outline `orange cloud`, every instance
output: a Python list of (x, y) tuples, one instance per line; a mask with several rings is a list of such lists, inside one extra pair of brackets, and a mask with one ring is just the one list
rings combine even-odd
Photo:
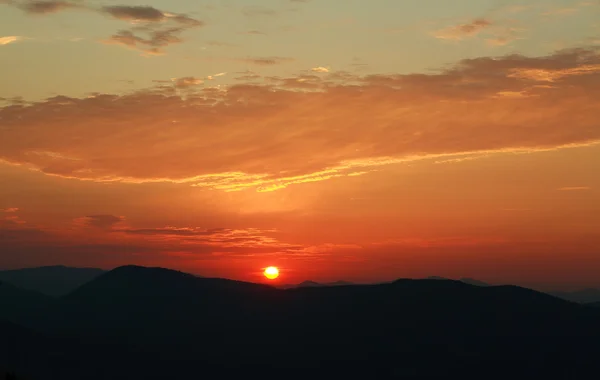
[(102, 214), (100, 215), (93, 215), (75, 219), (74, 221), (75, 225), (86, 227), (94, 227), (104, 229), (111, 229), (119, 223), (120, 223), (125, 219), (122, 217)]
[(250, 58), (242, 59), (241, 61), (251, 64), (253, 64), (263, 66), (270, 66), (284, 63), (293, 61), (295, 59), (288, 57), (259, 57), (255, 58)]
[[(51, 1), (26, 1), (22, 2), (10, 1), (5, 3), (18, 7), (27, 13), (40, 15), (60, 12), (67, 9), (78, 9), (91, 11), (134, 24), (133, 28), (121, 30), (101, 42), (107, 44), (120, 45), (132, 49), (138, 50), (148, 55), (159, 55), (164, 53), (164, 48), (170, 45), (183, 42), (180, 34), (191, 28), (202, 27), (204, 23), (185, 14), (180, 14), (163, 11), (150, 6), (128, 6), (124, 5), (104, 6), (99, 8), (75, 2), (49, 0)], [(7, 43), (17, 41), (14, 39), (10, 40), (5, 36)]]
[(491, 26), (493, 22), (483, 18), (479, 18), (465, 24), (461, 24), (442, 29), (435, 32), (434, 35), (436, 38), (450, 40), (461, 40), (466, 38), (473, 37), (477, 35), (485, 29)]
[(6, 45), (17, 42), (18, 41), (23, 39), (23, 37), (17, 36), (3, 36), (5, 37), (0, 37), (0, 46), (2, 45)]
[[(513, 55), (462, 60), (452, 67), (434, 74), (382, 75), (359, 76), (344, 72), (323, 73), (319, 76), (305, 74), (292, 78), (273, 78), (265, 84), (240, 84), (222, 88), (190, 87), (182, 99), (175, 90), (177, 82), (124, 95), (99, 94), (84, 98), (55, 97), (28, 105), (14, 104), (0, 108), (3, 138), (0, 142), (0, 160), (24, 166), (50, 175), (96, 181), (119, 181), (136, 183), (165, 181), (228, 191), (248, 189), (272, 191), (292, 185), (367, 173), (379, 167), (407, 161), (434, 158), (442, 160), (497, 153), (535, 151), (599, 143), (600, 89), (596, 84), (600, 78), (600, 55), (597, 49), (562, 50), (542, 58)], [(552, 79), (551, 86), (543, 79), (549, 75)]]
[(18, 7), (24, 11), (31, 14), (46, 14), (59, 12), (67, 9), (80, 7), (80, 5), (76, 3), (65, 1), (26, 1), (18, 4)]
[(101, 8), (100, 11), (114, 18), (121, 20), (128, 21), (134, 24), (141, 24), (130, 29), (119, 31), (103, 42), (107, 44), (115, 44), (142, 51), (147, 54), (156, 55), (163, 54), (163, 49), (170, 45), (183, 42), (180, 34), (191, 28), (200, 27), (205, 24), (201, 21), (190, 17), (184, 14), (177, 14), (161, 11), (155, 8), (147, 6), (109, 6)]
[(320, 67), (315, 67), (311, 69), (311, 71), (321, 73), (329, 73), (330, 71), (330, 69), (326, 67), (318, 66)]

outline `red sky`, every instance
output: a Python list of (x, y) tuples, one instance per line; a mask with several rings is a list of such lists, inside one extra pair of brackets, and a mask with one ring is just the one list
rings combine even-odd
[[(406, 20), (367, 30), (387, 40), (385, 47), (372, 35), (364, 45), (357, 30), (365, 31), (368, 14), (353, 8), (347, 21), (330, 19), (322, 37), (332, 46), (353, 37), (360, 48), (351, 54), (341, 50), (330, 57), (326, 51), (299, 48), (293, 57), (277, 32), (262, 34), (252, 28), (257, 17), (274, 17), (255, 25), (274, 25), (299, 11), (313, 26), (322, 25), (314, 1), (270, 13), (263, 8), (203, 10), (205, 17), (158, 2), (145, 8), (127, 5), (96, 9), (89, 5), (32, 8), (27, 1), (2, 4), (25, 24), (0, 24), (0, 54), (6, 54), (16, 71), (1, 70), (0, 127), (0, 269), (60, 264), (109, 268), (125, 264), (164, 266), (206, 275), (262, 282), (261, 269), (272, 264), (281, 268), (280, 283), (344, 280), (366, 282), (425, 276), (470, 277), (494, 283), (512, 283), (540, 288), (576, 288), (600, 285), (600, 77), (600, 51), (597, 44), (598, 26), (588, 18), (599, 6), (565, 1), (543, 10), (505, 1), (497, 5), (464, 0), (453, 17), (428, 16), (422, 6), (404, 9), (422, 21), (418, 27)], [(90, 17), (89, 28), (79, 23), (67, 46), (43, 40), (44, 33), (64, 33), (62, 20)], [(248, 19), (244, 33), (220, 35), (216, 25), (224, 20), (210, 14)], [(191, 36), (200, 28), (215, 39), (203, 41), (208, 46), (228, 51), (200, 53)], [(84, 34), (111, 28), (116, 21), (130, 27), (98, 41)], [(288, 41), (313, 41), (308, 35), (289, 29)], [(137, 37), (140, 22), (153, 37)], [(239, 39), (264, 36), (260, 43)], [(414, 38), (423, 38), (422, 45), (409, 45)], [(385, 6), (373, 9), (383, 18)]]

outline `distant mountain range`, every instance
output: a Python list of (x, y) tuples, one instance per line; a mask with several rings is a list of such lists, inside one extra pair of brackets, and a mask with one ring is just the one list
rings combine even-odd
[(67, 294), (82, 285), (90, 281), (106, 271), (95, 268), (78, 268), (62, 266), (44, 266), (46, 267), (29, 268), (0, 271), (0, 281), (6, 282), (23, 289), (31, 290), (52, 296), (61, 296)]
[[(41, 267), (0, 271), (0, 282), (8, 283), (22, 289), (35, 291), (50, 296), (62, 296), (71, 292), (107, 271), (96, 268), (81, 268), (61, 266), (48, 266)], [(570, 292), (547, 292), (553, 296), (578, 303), (587, 303), (600, 302), (600, 289), (584, 289)], [(321, 283), (308, 280), (298, 284), (284, 284), (277, 287), (283, 289), (331, 286), (341, 286), (358, 285), (352, 282), (342, 280), (329, 283)], [(487, 287), (491, 285), (482, 281), (470, 278), (460, 278), (458, 281), (477, 286)], [(428, 280), (450, 280), (452, 279), (436, 276), (429, 276)]]
[(403, 279), (383, 284), (361, 285), (344, 282), (321, 284), (309, 281), (284, 289), (258, 284), (215, 278), (205, 278), (168, 269), (124, 266), (100, 274), (63, 296), (52, 297), (3, 283), (0, 287), (0, 367), (26, 375), (28, 379), (99, 380), (108, 378), (117, 380), (210, 377), (245, 377), (271, 371), (294, 371), (295, 375), (313, 378), (343, 378), (357, 376), (369, 378), (393, 378), (475, 376), (488, 373), (487, 378), (515, 377), (516, 372), (522, 378), (590, 378), (579, 374), (600, 372), (600, 309), (577, 304), (543, 293), (515, 286), (493, 286), (469, 279), (458, 281), (436, 277), (422, 280)]
[[(340, 286), (358, 285), (358, 284), (342, 280), (334, 282), (328, 283), (320, 283), (313, 281), (308, 280), (298, 284), (286, 284), (278, 286), (280, 289), (286, 289), (312, 287)], [(462, 278), (457, 280), (471, 285), (486, 287), (484, 286), (491, 286), (484, 282), (473, 279), (467, 278)], [(425, 279), (432, 280), (449, 280), (454, 281), (454, 280), (442, 277), (436, 276), (430, 276)]]
[(38, 292), (19, 288), (5, 282), (0, 282), (0, 319), (20, 320), (29, 316), (40, 310), (41, 310), (52, 302), (52, 297), (43, 294)]
[(346, 281), (339, 281), (328, 283), (320, 283), (313, 281), (308, 280), (298, 284), (286, 284), (278, 286), (279, 288), (284, 289), (300, 288), (309, 287), (315, 287), (336, 286), (344, 286), (355, 285), (354, 283)]

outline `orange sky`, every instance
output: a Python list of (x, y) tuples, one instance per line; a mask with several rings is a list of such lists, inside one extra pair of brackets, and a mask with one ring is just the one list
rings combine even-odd
[[(0, 24), (0, 55), (19, 65), (16, 71), (0, 70), (0, 80), (7, 81), (0, 95), (0, 269), (59, 264), (108, 268), (125, 264), (166, 266), (204, 275), (263, 282), (261, 269), (272, 264), (281, 268), (280, 283), (345, 280), (366, 282), (425, 276), (470, 277), (494, 283), (511, 283), (542, 288), (600, 286), (600, 94), (600, 50), (597, 39), (598, 27), (587, 16), (599, 13), (600, 5), (558, 0), (546, 8), (529, 8), (514, 1), (460, 1), (460, 16), (427, 15), (426, 7), (406, 6), (423, 26), (401, 20), (380, 30), (380, 37), (406, 39), (406, 47), (397, 46), (392, 60), (390, 46), (363, 45), (357, 30), (366, 30), (367, 17), (383, 17), (388, 8), (379, 0), (369, 14), (353, 8), (347, 12), (353, 32), (343, 20), (329, 19), (322, 38), (333, 46), (354, 37), (358, 47), (352, 56), (341, 50), (330, 58), (325, 51), (300, 48), (293, 57), (276, 33), (264, 33), (262, 42), (240, 40), (240, 34), (218, 34), (219, 17), (245, 17), (246, 39), (255, 25), (293, 25), (292, 11), (317, 28), (331, 9), (312, 0), (280, 9), (258, 1), (254, 8), (216, 8), (199, 11), (170, 10), (164, 1), (142, 7), (124, 4), (96, 9), (90, 5), (62, 6), (49, 0), (45, 9), (32, 8), (32, 1), (10, 1), (2, 5), (26, 24)], [(131, 28), (97, 41), (77, 40), (78, 45), (52, 45), (42, 40), (44, 33), (65, 32), (59, 18), (73, 21), (82, 35), (123, 23)], [(200, 29), (224, 50), (227, 37), (242, 50), (196, 57), (195, 30)], [(315, 43), (308, 35), (289, 29), (288, 41)], [(416, 47), (408, 44), (416, 35), (428, 42)], [(171, 23), (179, 28), (176, 35), (162, 31)], [(86, 60), (96, 53), (102, 68)], [(88, 31), (77, 17), (90, 17)], [(47, 61), (61, 81), (47, 74)], [(152, 38), (135, 37), (139, 30), (151, 33)], [(127, 88), (107, 84), (128, 82)]]

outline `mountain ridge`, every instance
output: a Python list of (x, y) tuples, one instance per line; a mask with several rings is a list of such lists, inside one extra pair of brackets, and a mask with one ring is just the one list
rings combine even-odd
[[(529, 289), (513, 286), (476, 286), (457, 280), (421, 279), (398, 279), (388, 283), (346, 286), (313, 286), (280, 289), (267, 285), (214, 278), (205, 278), (163, 268), (123, 266), (104, 273), (65, 296), (54, 298), (48, 307), (34, 319), (23, 320), (24, 329), (14, 329), (16, 336), (23, 333), (24, 356), (41, 363), (39, 369), (63, 368), (61, 380), (158, 378), (191, 377), (201, 368), (206, 373), (235, 373), (239, 376), (250, 371), (293, 369), (309, 376), (317, 368), (330, 376), (373, 375), (373, 371), (406, 371), (424, 376), (434, 376), (478, 374), (493, 367), (499, 373), (508, 374), (517, 372), (530, 376), (557, 372), (552, 366), (561, 361), (548, 359), (558, 351), (562, 360), (577, 361), (591, 367), (600, 351), (596, 344), (600, 337), (600, 312), (596, 308), (584, 306)], [(39, 343), (28, 338), (28, 328), (43, 333)], [(35, 347), (54, 347), (47, 356)], [(10, 350), (1, 354), (10, 356)]]
[(49, 266), (4, 270), (0, 271), (0, 281), (5, 281), (15, 286), (23, 289), (36, 291), (51, 296), (61, 296), (67, 294), (78, 287), (106, 271), (98, 268), (86, 268), (70, 267), (62, 265)]

